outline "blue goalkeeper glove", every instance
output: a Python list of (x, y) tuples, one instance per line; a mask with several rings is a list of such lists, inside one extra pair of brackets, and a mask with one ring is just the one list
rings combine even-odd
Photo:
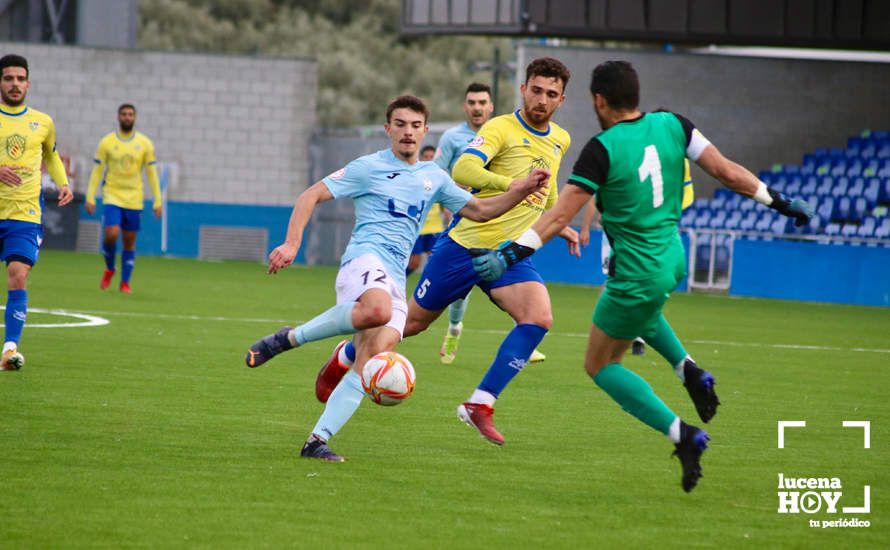
[(468, 251), (473, 256), (472, 261), (473, 268), (482, 279), (489, 282), (499, 279), (509, 267), (534, 253), (534, 249), (511, 241), (506, 241), (495, 250), (480, 248), (473, 248)]
[(770, 188), (766, 188), (773, 200), (769, 207), (776, 210), (781, 214), (795, 219), (795, 226), (801, 226), (807, 224), (815, 214), (814, 210), (807, 202), (797, 198), (790, 199), (782, 193)]

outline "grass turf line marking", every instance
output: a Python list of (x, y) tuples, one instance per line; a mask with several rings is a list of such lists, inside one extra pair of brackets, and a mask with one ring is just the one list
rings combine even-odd
[[(151, 318), (185, 320), (233, 322), (260, 323), (292, 323), (298, 325), (306, 321), (259, 318), (243, 318), (219, 316), (207, 316), (153, 313), (113, 311), (87, 311), (79, 313), (86, 316), (86, 314)], [(694, 344), (782, 349), (871, 353), (890, 354), (890, 349), (853, 347), (849, 348), (834, 346), (824, 346), (797, 344), (775, 344), (752, 342), (743, 342), (708, 340), (688, 340), (687, 342)], [(587, 338), (589, 334), (566, 332), (568, 333), (550, 332), (550, 336), (557, 336), (573, 338)], [(472, 331), (487, 334), (507, 335), (508, 330), (486, 329), (471, 329)], [(78, 314), (64, 310), (39, 310), (45, 312), (51, 312), (55, 311), (74, 316)], [(90, 326), (79, 324), (66, 324), (61, 326)], [(26, 325), (30, 327), (35, 325)]]
[[(27, 328), (72, 328), (102, 326), (111, 323), (108, 319), (92, 315), (57, 309), (29, 308), (28, 312), (37, 313), (41, 313), (67, 317), (71, 317), (82, 320), (81, 322), (65, 323), (26, 323)], [(6, 306), (0, 306), (4, 311)], [(0, 324), (1, 327), (6, 325)]]

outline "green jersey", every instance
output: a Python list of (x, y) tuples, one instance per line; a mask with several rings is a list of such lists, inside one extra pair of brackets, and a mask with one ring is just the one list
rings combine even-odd
[(620, 122), (590, 139), (579, 157), (567, 182), (596, 194), (602, 224), (613, 250), (609, 270), (610, 277), (626, 280), (642, 280), (667, 271), (684, 271), (685, 255), (677, 227), (681, 215), (684, 181), (684, 163), (695, 128), (687, 119), (670, 112), (643, 113), (639, 118)]

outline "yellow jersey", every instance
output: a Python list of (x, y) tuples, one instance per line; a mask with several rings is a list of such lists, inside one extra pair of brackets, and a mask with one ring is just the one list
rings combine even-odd
[(684, 159), (684, 176), (683, 195), (681, 204), (681, 208), (685, 210), (687, 208), (694, 202), (694, 191), (692, 179), (691, 177), (690, 166), (688, 159)]
[(462, 217), (449, 232), (450, 237), (459, 244), (467, 248), (495, 248), (504, 241), (515, 239), (534, 224), (543, 212), (555, 204), (558, 196), (557, 179), (560, 164), (571, 143), (569, 133), (551, 121), (546, 131), (537, 130), (527, 123), (519, 110), (493, 118), (484, 125), (467, 147), (453, 168), (452, 177), (458, 183), (479, 190), (475, 194), (479, 199), (502, 194), (512, 180), (524, 178), (535, 168), (549, 169), (551, 176), (548, 187), (540, 192), (546, 197), (542, 200), (532, 195), (501, 216), (487, 222), (476, 222)]
[(421, 235), (441, 233), (444, 229), (443, 211), (439, 203), (434, 203), (430, 208), (428, 215), (423, 225), (421, 226), (419, 234)]
[(161, 205), (160, 187), (156, 169), (156, 159), (152, 141), (142, 133), (135, 131), (128, 135), (123, 135), (118, 132), (109, 133), (100, 140), (94, 160), (95, 164), (92, 172), (86, 197), (86, 203), (94, 204), (96, 191), (104, 173), (103, 203), (110, 204), (129, 209), (142, 210), (144, 197), (142, 174), (143, 166), (148, 176), (148, 182), (153, 194), (155, 208)]
[(41, 224), (41, 164), (45, 163), (48, 171), (54, 182), (61, 187), (69, 185), (63, 164), (56, 150), (54, 122), (50, 116), (37, 110), (24, 105), (14, 107), (0, 104), (0, 165), (11, 167), (23, 181), (17, 186), (0, 185), (0, 220), (17, 220)]

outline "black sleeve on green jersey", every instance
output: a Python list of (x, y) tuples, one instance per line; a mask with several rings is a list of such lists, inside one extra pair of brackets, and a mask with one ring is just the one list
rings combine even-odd
[(689, 120), (683, 116), (676, 113), (672, 113), (679, 121), (684, 131), (686, 138), (686, 144), (687, 148), (690, 143), (695, 125)]
[(579, 186), (590, 194), (594, 194), (599, 186), (603, 185), (607, 179), (610, 163), (608, 152), (599, 140), (595, 137), (590, 139), (581, 152), (573, 167), (572, 172), (567, 183)]

